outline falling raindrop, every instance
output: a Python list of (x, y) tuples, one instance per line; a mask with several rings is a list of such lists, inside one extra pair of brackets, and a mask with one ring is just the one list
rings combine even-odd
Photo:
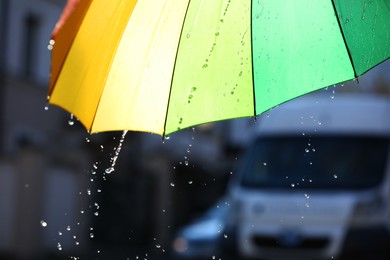
[(41, 220), (40, 223), (42, 227), (46, 227), (47, 226), (47, 222), (46, 222), (43, 220)]
[(57, 243), (57, 248), (60, 252), (62, 249), (62, 247), (60, 243)]
[(174, 187), (176, 185), (172, 182), (171, 181), (170, 186)]
[(74, 125), (74, 117), (72, 113), (70, 116), (70, 120), (69, 118), (68, 123), (71, 127), (72, 126)]
[(71, 230), (70, 226), (67, 226), (66, 230), (69, 231)]
[(336, 180), (338, 177), (335, 173), (333, 176)]
[(105, 173), (109, 174), (113, 172), (114, 172), (115, 168), (114, 170), (114, 167), (110, 167), (106, 169), (105, 172)]
[(44, 109), (46, 111), (50, 110), (49, 109), (49, 106), (45, 106)]
[(117, 159), (118, 159), (120, 152), (121, 151), (124, 140), (127, 133), (127, 130), (123, 131), (123, 132), (117, 148), (115, 149), (115, 153), (114, 157), (111, 158), (111, 166), (105, 170), (105, 173), (109, 174), (113, 172), (114, 172)]

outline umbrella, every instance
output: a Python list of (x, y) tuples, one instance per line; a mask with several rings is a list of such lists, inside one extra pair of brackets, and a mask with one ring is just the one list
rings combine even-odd
[(53, 33), (50, 48), (52, 52), (52, 63), (50, 87), (48, 97), (49, 103), (57, 105), (74, 114), (91, 133), (120, 130), (132, 130), (168, 135), (181, 129), (209, 122), (257, 115), (295, 97), (335, 84), (356, 78), (390, 57), (390, 0), (380, 0), (196, 0), (69, 0)]

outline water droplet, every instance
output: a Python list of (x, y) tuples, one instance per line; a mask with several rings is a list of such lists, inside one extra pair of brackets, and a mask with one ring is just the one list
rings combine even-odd
[(226, 234), (224, 234), (224, 238), (228, 238), (228, 235)]
[(110, 167), (106, 169), (105, 172), (105, 173), (109, 174), (113, 172), (114, 172), (115, 168), (114, 170), (114, 167)]
[(220, 34), (221, 33), (217, 32), (216, 31), (215, 36), (219, 36)]
[(62, 249), (62, 247), (60, 243), (57, 243), (57, 248), (60, 252)]
[(189, 32), (186, 34), (186, 38), (190, 38), (192, 33), (193, 32)]
[(294, 185), (292, 182), (291, 187), (295, 187), (295, 183)]
[(55, 42), (52, 38), (49, 42), (49, 43), (47, 47), (49, 51), (50, 49), (50, 52), (53, 48), (55, 44)]
[(170, 186), (174, 187), (176, 185), (172, 182), (171, 181)]
[(74, 125), (74, 117), (72, 113), (70, 116), (70, 120), (69, 118), (68, 123), (71, 127), (72, 126)]
[(90, 233), (90, 238), (94, 238), (94, 233)]
[(70, 226), (67, 226), (66, 230), (69, 231), (71, 230)]
[(41, 220), (40, 223), (42, 227), (46, 227), (47, 226), (47, 222), (46, 222), (43, 220)]
[(94, 215), (97, 216), (100, 214), (97, 212), (95, 212)]
[(62, 236), (62, 232), (59, 231), (58, 234), (60, 236)]
[(46, 111), (50, 110), (49, 109), (49, 106), (45, 106), (44, 109)]
[(191, 184), (189, 185), (193, 184), (193, 181), (188, 181), (188, 184)]
[(266, 166), (268, 164), (265, 162), (263, 162), (263, 165)]
[(333, 176), (336, 180), (338, 177), (335, 173)]
[(161, 245), (160, 244), (156, 244), (156, 248), (161, 248)]

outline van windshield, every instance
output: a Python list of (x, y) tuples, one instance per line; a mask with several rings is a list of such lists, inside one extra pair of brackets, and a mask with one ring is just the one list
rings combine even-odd
[(368, 189), (380, 184), (385, 174), (389, 145), (389, 138), (373, 137), (319, 136), (305, 137), (287, 136), (285, 137), (271, 137), (261, 138), (256, 141), (246, 161), (241, 184), (246, 187), (255, 188), (332, 189)]

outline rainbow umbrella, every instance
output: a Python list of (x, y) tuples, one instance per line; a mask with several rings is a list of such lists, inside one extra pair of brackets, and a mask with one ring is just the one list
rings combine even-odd
[(90, 133), (114, 130), (143, 131), (167, 135), (184, 128), (208, 122), (243, 117), (254, 116), (291, 99), (324, 87), (356, 78), (390, 57), (390, 0), (221, 0), (69, 0), (55, 29), (51, 40), (52, 58), (51, 80), (48, 98), (50, 103), (60, 106), (76, 116)]

